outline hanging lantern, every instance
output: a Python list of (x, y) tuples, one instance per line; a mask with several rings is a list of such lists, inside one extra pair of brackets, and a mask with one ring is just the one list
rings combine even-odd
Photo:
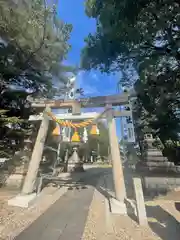
[(97, 125), (94, 124), (94, 126), (93, 124), (90, 132), (91, 135), (99, 135), (99, 130), (97, 126)]
[(52, 135), (55, 136), (60, 136), (60, 126), (57, 124), (55, 129), (53, 130)]
[(71, 139), (72, 142), (80, 142), (80, 137), (76, 129)]

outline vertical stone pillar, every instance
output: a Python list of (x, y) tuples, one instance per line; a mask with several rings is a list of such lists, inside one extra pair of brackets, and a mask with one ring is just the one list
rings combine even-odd
[(147, 217), (145, 204), (143, 192), (141, 180), (140, 178), (133, 178), (133, 181), (135, 193), (136, 200), (137, 214), (138, 220), (140, 225), (148, 225), (148, 222)]
[[(33, 192), (34, 187), (36, 180), (41, 159), (42, 159), (43, 149), (44, 151), (44, 145), (46, 140), (49, 124), (49, 120), (47, 115), (45, 114), (44, 113), (43, 117), (38, 133), (34, 147), (29, 165), (28, 170), (24, 183), (22, 191), (22, 194), (29, 194)], [(46, 109), (47, 111), (47, 108)]]
[(110, 111), (107, 111), (108, 131), (109, 133), (110, 151), (112, 160), (112, 164), (113, 176), (115, 191), (115, 196), (118, 201), (124, 202), (124, 200), (126, 196), (126, 192), (125, 187), (123, 170), (120, 153), (118, 139), (116, 133), (116, 125), (112, 110), (108, 110)]

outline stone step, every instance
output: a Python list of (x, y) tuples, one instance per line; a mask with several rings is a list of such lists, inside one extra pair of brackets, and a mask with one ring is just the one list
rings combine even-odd
[(146, 162), (145, 165), (149, 167), (174, 167), (174, 163), (170, 162)]
[(150, 155), (146, 157), (146, 161), (157, 161), (164, 162), (168, 162), (167, 158), (165, 158), (161, 156), (154, 156)]

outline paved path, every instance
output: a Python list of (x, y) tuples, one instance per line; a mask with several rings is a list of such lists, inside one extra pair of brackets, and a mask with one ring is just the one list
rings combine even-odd
[[(80, 240), (83, 234), (89, 209), (92, 199), (94, 191), (94, 187), (92, 186), (87, 186), (87, 188), (83, 187), (84, 188), (70, 190), (63, 196), (42, 215), (18, 236), (17, 235), (16, 240), (62, 240), (69, 240), (71, 239), (76, 240)], [(91, 176), (93, 183), (92, 185), (96, 185), (95, 184), (100, 176)], [(84, 185), (90, 180), (90, 176), (84, 179)]]

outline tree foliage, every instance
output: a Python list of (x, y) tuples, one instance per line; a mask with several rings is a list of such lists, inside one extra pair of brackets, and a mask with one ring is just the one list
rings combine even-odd
[(46, 87), (52, 87), (52, 79), (55, 75), (59, 81), (64, 81), (63, 71), (68, 69), (63, 69), (62, 62), (66, 55), (70, 47), (67, 43), (71, 29), (71, 25), (65, 24), (58, 19), (55, 6), (44, 5), (44, 1), (40, 0), (26, 1), (18, 1), (18, 4), (13, 4), (13, 0), (6, 0), (8, 1), (1, 0), (0, 9), (1, 16), (0, 21), (0, 35), (2, 39), (0, 51), (1, 51), (1, 59), (2, 65), (0, 74), (5, 81), (12, 82), (26, 87), (27, 88), (33, 88), (34, 92), (40, 90), (39, 86), (41, 86), (41, 91), (46, 90)]
[(144, 79), (144, 81), (137, 81), (135, 85), (135, 89), (137, 93), (137, 97), (134, 116), (136, 127), (139, 137), (143, 136), (143, 133), (150, 131), (156, 136), (160, 138), (163, 143), (170, 139), (176, 141), (178, 140), (178, 132), (180, 132), (179, 115), (178, 111), (179, 107), (179, 83), (180, 85), (178, 72), (176, 77), (176, 81), (172, 81), (175, 73), (169, 70), (166, 73), (158, 76), (156, 72), (153, 72)]
[(103, 70), (109, 70), (115, 64), (118, 68), (120, 60), (133, 59), (137, 65), (145, 58), (150, 57), (154, 57), (170, 56), (179, 59), (179, 32), (180, 20), (179, 15), (180, 5), (179, 1), (162, 0), (146, 1), (140, 0), (136, 1), (130, 0), (116, 0), (112, 1), (108, 0), (86, 0), (86, 11), (89, 17), (97, 18), (97, 30), (95, 34), (90, 34), (85, 41), (86, 42), (86, 46), (83, 51), (82, 58), (82, 66), (86, 68), (89, 67), (102, 67)]
[(24, 0), (0, 0), (0, 124), (2, 149), (5, 144), (7, 151), (13, 145), (11, 140), (15, 141), (15, 146), (19, 147), (18, 139), (27, 133), (28, 126), (27, 121), (32, 110), (27, 98), (28, 95), (48, 97), (56, 94), (60, 87), (67, 82), (68, 78), (67, 73), (74, 71), (74, 67), (63, 66), (62, 62), (65, 58), (70, 48), (68, 41), (71, 32), (72, 26), (61, 21), (57, 15), (57, 5), (50, 1), (40, 0), (34, 0), (30, 1)]
[(108, 0), (86, 0), (86, 12), (88, 16), (96, 19), (97, 25), (97, 31), (93, 34), (89, 34), (85, 41), (86, 44), (82, 52), (82, 68), (88, 69), (93, 68), (97, 68), (102, 71), (109, 72), (113, 70), (122, 70), (125, 77), (125, 82), (131, 82), (131, 75), (129, 75), (130, 69), (138, 73), (138, 78), (135, 85), (137, 95), (137, 101), (135, 114), (136, 122), (136, 127), (139, 136), (143, 136), (144, 131), (152, 131), (154, 135), (158, 136), (164, 144), (170, 139), (174, 141), (179, 138), (179, 114), (177, 110), (179, 109), (180, 90), (179, 86), (180, 62), (180, 17), (179, 13), (180, 9), (180, 1), (160, 0), (147, 1), (141, 0), (116, 0), (112, 1)]

